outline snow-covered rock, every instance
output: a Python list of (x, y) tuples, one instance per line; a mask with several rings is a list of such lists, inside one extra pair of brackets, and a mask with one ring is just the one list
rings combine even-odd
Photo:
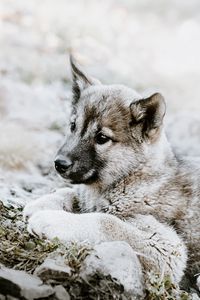
[(197, 286), (200, 292), (200, 275), (198, 275), (197, 282)]
[(98, 272), (104, 275), (109, 275), (113, 278), (117, 279), (119, 283), (123, 285), (125, 292), (129, 293), (136, 296), (140, 296), (143, 295), (143, 288), (142, 271), (140, 263), (138, 258), (136, 254), (130, 246), (126, 242), (118, 241), (112, 242), (105, 242), (95, 246), (93, 251), (85, 260), (81, 268), (81, 277), (89, 278)]
[(55, 290), (55, 295), (57, 299), (58, 300), (70, 300), (70, 297), (65, 288), (61, 285), (57, 285), (56, 287), (55, 285), (54, 292)]
[(0, 271), (0, 293), (4, 295), (9, 295), (18, 298), (22, 299), (21, 298), (29, 300), (32, 300), (40, 298), (45, 298), (55, 293), (52, 287), (44, 284), (43, 283), (40, 279), (32, 275), (30, 275), (23, 271), (19, 271), (11, 269), (1, 266)]
[(48, 279), (53, 280), (59, 280), (63, 279), (64, 280), (68, 278), (71, 274), (71, 268), (68, 266), (67, 265), (65, 261), (65, 258), (59, 255), (58, 256), (54, 256), (54, 258), (46, 258), (44, 262), (38, 267), (36, 269), (34, 273), (36, 275), (42, 279), (43, 281), (47, 281)]

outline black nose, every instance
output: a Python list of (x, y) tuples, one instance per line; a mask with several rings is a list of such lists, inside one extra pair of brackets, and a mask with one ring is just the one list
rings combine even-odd
[(60, 173), (65, 173), (69, 168), (72, 164), (72, 163), (69, 159), (63, 160), (65, 159), (57, 159), (54, 161), (55, 165), (55, 169)]

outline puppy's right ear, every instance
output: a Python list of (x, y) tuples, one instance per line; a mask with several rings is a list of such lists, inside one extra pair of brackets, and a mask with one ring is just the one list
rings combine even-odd
[(160, 93), (154, 93), (149, 97), (135, 101), (130, 105), (132, 119), (131, 123), (136, 126), (140, 123), (142, 130), (142, 134), (143, 138), (147, 139), (152, 142), (153, 141), (158, 137), (162, 126), (164, 115), (165, 115), (166, 107), (165, 101), (163, 97)]
[(92, 85), (99, 84), (101, 83), (98, 80), (94, 79), (91, 78), (84, 73), (80, 68), (71, 53), (70, 55), (70, 60), (72, 75), (73, 83), (72, 83), (73, 101), (73, 105), (76, 105), (81, 95), (81, 92), (85, 89)]

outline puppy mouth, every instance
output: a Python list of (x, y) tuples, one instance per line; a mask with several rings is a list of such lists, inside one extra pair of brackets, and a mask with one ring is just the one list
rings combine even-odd
[(87, 172), (88, 173), (81, 174), (81, 172), (78, 172), (74, 173), (70, 172), (69, 174), (66, 173), (60, 174), (63, 178), (69, 181), (70, 181), (71, 184), (91, 184), (98, 180), (98, 175), (96, 171), (96, 170), (93, 169)]

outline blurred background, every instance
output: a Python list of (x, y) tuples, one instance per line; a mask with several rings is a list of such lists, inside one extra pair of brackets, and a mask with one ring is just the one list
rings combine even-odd
[(70, 110), (69, 101), (71, 93), (71, 78), (68, 57), (69, 51), (73, 52), (78, 61), (89, 74), (100, 79), (104, 83), (122, 83), (130, 86), (142, 93), (154, 90), (160, 91), (165, 97), (167, 104), (166, 128), (170, 140), (176, 152), (185, 155), (200, 156), (200, 0), (162, 0), (158, 1), (148, 0), (73, 0), (0, 0), (0, 189), (0, 198), (5, 202), (12, 202), (21, 205), (30, 199), (47, 192), (64, 183), (53, 173), (53, 163), (55, 152), (62, 140)]

